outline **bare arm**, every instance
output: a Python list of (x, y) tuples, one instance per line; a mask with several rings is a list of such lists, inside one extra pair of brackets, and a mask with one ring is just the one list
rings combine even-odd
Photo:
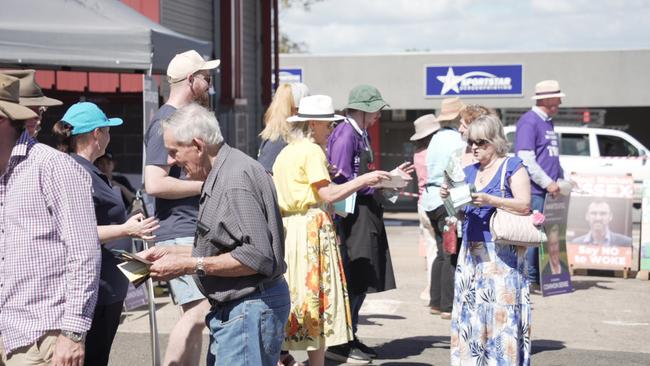
[(199, 181), (184, 180), (175, 178), (169, 176), (169, 166), (145, 165), (145, 187), (147, 193), (155, 197), (167, 199), (179, 199), (194, 196), (200, 194), (203, 182)]
[(372, 171), (374, 172), (367, 173), (345, 183), (339, 185), (326, 181), (322, 181), (315, 184), (319, 196), (325, 203), (330, 204), (345, 198), (359, 190), (366, 187), (376, 185), (383, 180), (390, 179), (390, 173), (383, 171)]
[(147, 240), (151, 240), (155, 238), (153, 231), (159, 228), (159, 221), (154, 217), (152, 217), (145, 219), (143, 214), (138, 214), (131, 217), (125, 222), (123, 224), (107, 225), (100, 225), (97, 227), (99, 239), (102, 244), (117, 239), (128, 237), (138, 237)]

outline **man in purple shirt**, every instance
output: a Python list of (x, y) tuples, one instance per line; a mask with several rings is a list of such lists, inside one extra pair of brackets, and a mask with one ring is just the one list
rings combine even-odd
[[(556, 115), (562, 98), (566, 95), (561, 92), (559, 84), (556, 80), (546, 80), (538, 83), (535, 88), (536, 94), (531, 98), (537, 102), (531, 110), (522, 115), (516, 124), (515, 152), (522, 160), (527, 169), (531, 179), (531, 209), (543, 212), (545, 198), (547, 193), (554, 197), (559, 194), (558, 179), (563, 178), (563, 172), (559, 158), (559, 147), (558, 138), (555, 132), (552, 117)], [(532, 284), (539, 285), (539, 267), (538, 248), (529, 248), (527, 252), (528, 266), (528, 277)]]
[(84, 338), (91, 325), (97, 297), (101, 256), (91, 190), (91, 179), (88, 173), (68, 155), (36, 142), (25, 126), (25, 121), (38, 116), (31, 109), (19, 105), (19, 80), (0, 73), (0, 366), (25, 365), (82, 365), (84, 358)]
[[(342, 242), (342, 252), (349, 295), (354, 341), (344, 345), (328, 347), (325, 358), (343, 362), (351, 362), (368, 361), (377, 355), (373, 349), (365, 345), (356, 338), (359, 311), (368, 292), (381, 292), (396, 288), (383, 218), (383, 208), (373, 196), (374, 188), (366, 188), (357, 192), (354, 213), (338, 219), (337, 230)], [(360, 85), (351, 90), (347, 107), (347, 118), (336, 126), (329, 138), (327, 148), (327, 157), (332, 168), (337, 171), (333, 181), (339, 184), (344, 183), (368, 171), (374, 159), (367, 130), (379, 120), (382, 108), (388, 106), (377, 89), (368, 85)]]

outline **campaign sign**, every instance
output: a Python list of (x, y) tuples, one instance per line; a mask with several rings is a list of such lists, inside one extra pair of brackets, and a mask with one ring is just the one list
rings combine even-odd
[(566, 233), (569, 262), (576, 268), (621, 270), (625, 268), (630, 268), (632, 260), (632, 209), (634, 182), (631, 175), (611, 175), (607, 176), (597, 175), (575, 174), (570, 178), (577, 183), (577, 191), (573, 195), (570, 207)]
[(650, 270), (650, 180), (646, 179), (643, 183), (642, 215), (641, 224), (640, 270)]
[(544, 229), (548, 240), (541, 245), (539, 253), (540, 258), (539, 260), (541, 271), (541, 288), (543, 296), (551, 296), (565, 293), (569, 293), (573, 291), (568, 263), (566, 243), (566, 225), (569, 207), (570, 196), (560, 196), (553, 198), (549, 194), (545, 200), (544, 211), (545, 218), (544, 225)]
[[(279, 71), (279, 78), (280, 84), (288, 84), (295, 83), (303, 81), (303, 72), (302, 68), (281, 68)], [(273, 90), (277, 89), (276, 88), (275, 78), (275, 74), (272, 74), (272, 78)]]
[(523, 69), (523, 65), (488, 65), (484, 66), (425, 66), (425, 97), (466, 96), (522, 96), (522, 91)]

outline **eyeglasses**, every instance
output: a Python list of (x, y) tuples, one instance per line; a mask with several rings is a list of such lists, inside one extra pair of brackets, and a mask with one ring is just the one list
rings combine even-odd
[(480, 139), (476, 140), (468, 139), (467, 141), (467, 145), (470, 147), (474, 145), (475, 145), (478, 147), (482, 147), (490, 143), (490, 141), (484, 139)]
[(202, 76), (202, 77), (209, 86), (211, 84), (212, 76), (208, 74), (197, 73), (196, 75), (195, 73), (195, 77), (198, 76)]

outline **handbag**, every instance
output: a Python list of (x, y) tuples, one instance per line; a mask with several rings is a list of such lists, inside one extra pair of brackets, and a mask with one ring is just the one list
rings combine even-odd
[[(547, 240), (546, 234), (533, 224), (532, 214), (524, 215), (517, 215), (497, 207), (490, 220), (490, 229), (493, 239), (496, 244), (521, 246), (528, 247), (539, 247), (541, 243)], [(508, 160), (507, 158), (502, 169), (500, 186), (502, 198), (505, 198), (505, 176)]]
[(442, 246), (445, 253), (450, 254), (458, 254), (458, 246), (457, 225), (457, 221), (453, 221), (447, 218), (442, 234), (443, 244)]

